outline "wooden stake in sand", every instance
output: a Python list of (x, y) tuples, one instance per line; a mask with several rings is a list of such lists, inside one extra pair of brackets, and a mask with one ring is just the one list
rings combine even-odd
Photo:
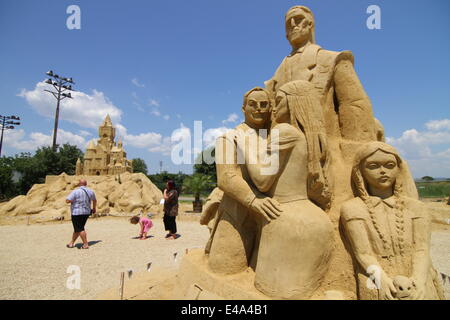
[(123, 300), (124, 286), (124, 280), (125, 272), (121, 272), (120, 279), (120, 287), (119, 289), (120, 299)]
[(173, 255), (174, 259), (175, 264), (177, 261), (177, 254), (179, 253), (175, 252)]
[(199, 285), (195, 284), (194, 283), (194, 288), (195, 286), (198, 290), (198, 293), (195, 298), (194, 300), (198, 300), (199, 297), (203, 290)]
[(450, 277), (443, 273), (441, 273), (442, 281), (445, 286), (446, 282), (447, 277), (450, 283)]

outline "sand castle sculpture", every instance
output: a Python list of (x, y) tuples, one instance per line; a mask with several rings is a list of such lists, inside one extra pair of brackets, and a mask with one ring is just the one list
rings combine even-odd
[[(286, 36), (293, 50), (282, 62), (271, 79), (265, 82), (265, 88), (254, 88), (245, 94), (242, 110), (246, 121), (218, 139), (216, 145), (216, 164), (218, 184), (206, 203), (200, 222), (210, 228), (211, 235), (204, 252), (192, 251), (183, 260), (178, 276), (181, 289), (189, 299), (194, 285), (202, 290), (196, 298), (260, 299), (443, 299), (442, 288), (429, 256), (429, 219), (427, 212), (418, 200), (418, 194), (406, 162), (402, 161), (394, 149), (384, 143), (384, 131), (381, 124), (373, 115), (371, 103), (353, 68), (353, 56), (350, 51), (336, 52), (325, 50), (315, 43), (313, 13), (305, 6), (294, 6), (285, 15)], [(385, 193), (376, 193), (380, 187)]]
[(108, 175), (119, 174), (127, 172), (133, 173), (132, 165), (132, 161), (126, 159), (126, 153), (124, 150), (121, 138), (116, 144), (115, 139), (115, 127), (113, 127), (109, 114), (107, 115), (98, 130), (99, 134), (99, 138), (96, 145), (91, 139), (84, 155), (84, 161), (82, 162), (78, 158), (76, 165), (76, 175)]
[(161, 211), (159, 203), (163, 193), (142, 173), (132, 173), (131, 161), (126, 159), (126, 155), (121, 142), (115, 143), (115, 129), (112, 124), (108, 114), (99, 129), (99, 138), (96, 146), (91, 140), (85, 153), (83, 165), (79, 158), (76, 164), (76, 176), (70, 176), (63, 173), (58, 176), (47, 176), (44, 184), (35, 184), (26, 195), (17, 196), (8, 202), (0, 205), (0, 215), (13, 217), (18, 216), (29, 216), (33, 222), (41, 222), (64, 219), (70, 221), (70, 207), (65, 202), (67, 195), (77, 187), (80, 178), (86, 179), (89, 187), (95, 191), (97, 200), (97, 213), (101, 215), (106, 214), (126, 214), (146, 212), (157, 212)]

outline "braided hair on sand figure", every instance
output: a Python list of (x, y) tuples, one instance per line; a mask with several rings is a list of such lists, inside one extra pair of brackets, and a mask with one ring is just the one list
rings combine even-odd
[[(401, 172), (402, 170), (402, 161), (396, 149), (386, 143), (380, 142), (369, 142), (358, 149), (355, 155), (353, 168), (352, 171), (352, 180), (356, 193), (364, 202), (368, 209), (371, 221), (378, 235), (382, 241), (385, 250), (389, 250), (392, 247), (388, 241), (388, 237), (381, 232), (380, 226), (375, 215), (375, 204), (370, 197), (368, 190), (367, 182), (364, 180), (361, 168), (366, 159), (378, 151), (393, 155)], [(400, 255), (404, 255), (404, 214), (405, 206), (404, 201), (401, 195), (403, 194), (402, 184), (399, 178), (401, 174), (399, 173), (393, 185), (393, 194), (395, 202), (394, 209), (396, 233), (399, 245), (399, 249)]]

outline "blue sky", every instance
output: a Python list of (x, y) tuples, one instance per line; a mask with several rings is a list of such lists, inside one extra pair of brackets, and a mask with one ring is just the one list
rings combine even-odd
[[(163, 170), (192, 172), (192, 165), (174, 165), (170, 157), (170, 137), (174, 130), (183, 135), (189, 129), (193, 130), (194, 120), (202, 121), (207, 143), (227, 127), (234, 127), (242, 118), (241, 112), (242, 96), (246, 91), (270, 78), (290, 47), (284, 36), (284, 15), (287, 9), (296, 4), (306, 5), (314, 11), (316, 22), (316, 41), (328, 50), (351, 50), (355, 56), (355, 68), (372, 102), (375, 115), (383, 123), (388, 141), (399, 149), (410, 165), (416, 178), (425, 175), (450, 177), (450, 36), (450, 2), (446, 0), (419, 1), (331, 0), (298, 1), (268, 0), (225, 1), (209, 0), (140, 1), (136, 0), (42, 1), (9, 0), (0, 2), (0, 114), (16, 114), (22, 118), (22, 125), (5, 136), (3, 156), (25, 151), (33, 152), (37, 146), (51, 143), (55, 101), (39, 82), (46, 79), (45, 72), (50, 69), (75, 80), (76, 98), (62, 105), (58, 141), (74, 143), (83, 149), (88, 141), (97, 137), (97, 126), (108, 111), (122, 138), (129, 158), (143, 157), (152, 173), (159, 171), (159, 161), (163, 160)], [(77, 4), (81, 10), (81, 30), (69, 30), (66, 26), (67, 6)], [(366, 25), (368, 5), (378, 5), (381, 10), (381, 30), (369, 30)]]

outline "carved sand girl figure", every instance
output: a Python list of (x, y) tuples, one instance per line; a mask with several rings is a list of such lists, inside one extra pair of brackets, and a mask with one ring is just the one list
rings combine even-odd
[[(263, 223), (256, 267), (255, 286), (258, 290), (271, 297), (285, 299), (302, 299), (310, 297), (319, 286), (327, 270), (333, 244), (333, 227), (328, 217), (324, 211), (308, 199), (308, 189), (314, 187), (319, 199), (329, 197), (329, 193), (325, 192), (326, 180), (323, 176), (320, 163), (323, 151), (320, 146), (327, 146), (321, 135), (320, 120), (320, 109), (311, 84), (305, 81), (294, 81), (281, 87), (276, 98), (275, 122), (272, 127), (270, 139), (274, 140), (277, 132), (279, 143), (271, 145), (270, 150), (273, 157), (275, 149), (278, 149), (279, 163), (278, 170), (269, 171), (267, 167), (250, 158), (256, 154), (246, 153), (246, 166), (253, 182), (258, 190), (279, 202), (283, 211), (277, 219)], [(259, 151), (261, 156), (269, 156), (266, 148)]]
[[(400, 179), (403, 168), (402, 161), (397, 152), (393, 147), (381, 142), (371, 142), (360, 147), (355, 156), (352, 178), (357, 197), (347, 201), (341, 207), (341, 221), (355, 259), (355, 268), (358, 285), (358, 294), (360, 299), (444, 299), (443, 292), (437, 272), (432, 267), (429, 251), (430, 245), (430, 238), (429, 219), (426, 209), (420, 201), (405, 196)], [(370, 275), (373, 281), (369, 280)]]

